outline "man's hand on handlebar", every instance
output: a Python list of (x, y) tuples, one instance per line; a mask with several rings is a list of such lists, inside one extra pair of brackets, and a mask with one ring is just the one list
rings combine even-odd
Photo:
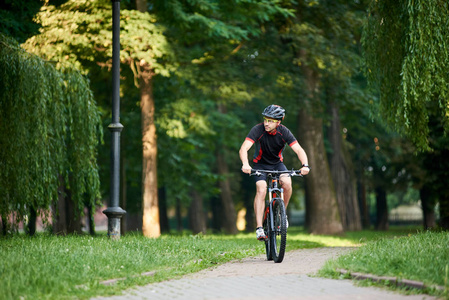
[(248, 164), (244, 164), (241, 169), (242, 171), (243, 172), (247, 174), (251, 174), (251, 169), (252, 169), (250, 165)]
[(300, 173), (303, 175), (307, 175), (310, 171), (310, 168), (306, 166), (305, 166), (300, 169)]

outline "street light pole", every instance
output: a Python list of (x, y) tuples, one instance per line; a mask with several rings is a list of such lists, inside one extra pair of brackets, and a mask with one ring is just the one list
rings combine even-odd
[(112, 135), (111, 146), (111, 176), (110, 199), (110, 206), (102, 212), (108, 216), (108, 236), (112, 239), (120, 239), (120, 224), (122, 216), (127, 213), (119, 205), (120, 179), (120, 134), (124, 127), (120, 122), (120, 37), (120, 0), (112, 0), (113, 4), (113, 13), (112, 17), (113, 29), (112, 77), (112, 122), (108, 127)]

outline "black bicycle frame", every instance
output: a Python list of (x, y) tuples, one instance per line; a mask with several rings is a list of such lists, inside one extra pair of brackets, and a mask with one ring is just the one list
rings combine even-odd
[[(276, 199), (281, 199), (283, 202), (283, 189), (278, 187), (279, 183), (280, 175), (276, 175), (274, 176), (271, 174), (267, 174), (267, 183), (269, 187), (268, 189), (269, 197), (268, 201), (270, 217), (270, 229), (274, 229), (273, 219), (273, 204)], [(267, 214), (268, 211), (265, 212), (264, 221), (266, 220)]]

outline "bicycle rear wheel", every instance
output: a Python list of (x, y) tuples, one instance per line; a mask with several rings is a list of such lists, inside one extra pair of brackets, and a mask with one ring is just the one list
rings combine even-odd
[(287, 230), (286, 221), (286, 216), (285, 207), (284, 203), (282, 199), (278, 198), (273, 201), (273, 223), (274, 227), (269, 239), (271, 240), (271, 252), (274, 262), (278, 263), (282, 262), (284, 257), (286, 245)]

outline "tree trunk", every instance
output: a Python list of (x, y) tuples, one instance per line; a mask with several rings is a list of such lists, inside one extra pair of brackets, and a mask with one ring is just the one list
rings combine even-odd
[(242, 173), (243, 178), (242, 179), (242, 193), (244, 205), (246, 212), (245, 217), (246, 225), (245, 232), (254, 232), (256, 228), (255, 227), (256, 223), (255, 219), (254, 206), (254, 195), (255, 187), (254, 182), (252, 178), (246, 174)]
[(34, 236), (36, 231), (36, 230), (37, 212), (35, 208), (31, 206), (30, 209), (30, 211), (28, 223), (28, 233), (30, 236)]
[(62, 176), (59, 176), (58, 198), (58, 202), (53, 206), (53, 234), (67, 234), (67, 218), (66, 197), (66, 193), (64, 180)]
[(221, 232), (223, 222), (223, 211), (221, 203), (221, 200), (219, 196), (212, 196), (210, 199), (210, 204), (212, 215), (211, 225), (211, 229), (215, 232)]
[(334, 183), (337, 201), (338, 205), (342, 224), (344, 230), (361, 230), (362, 227), (361, 222), (360, 211), (357, 199), (356, 181), (350, 157), (346, 149), (342, 136), (342, 130), (339, 115), (339, 111), (336, 103), (330, 103), (331, 124), (328, 136), (333, 151), (330, 155), (330, 166), (332, 177)]
[(3, 236), (7, 236), (6, 235), (8, 231), (8, 224), (6, 215), (2, 213), (0, 216), (0, 222), (2, 234)]
[(225, 232), (231, 234), (237, 234), (238, 230), (236, 224), (237, 216), (234, 205), (234, 202), (232, 198), (231, 190), (229, 180), (226, 176), (229, 174), (228, 165), (226, 164), (224, 156), (222, 152), (220, 152), (216, 155), (217, 159), (217, 163), (218, 171), (219, 175), (224, 178), (219, 181), (219, 185), (221, 192), (220, 194), (222, 211), (223, 215), (222, 220), (223, 222), (222, 226)]
[(161, 232), (169, 233), (170, 231), (169, 221), (167, 213), (167, 206), (166, 187), (164, 186), (158, 189), (159, 193), (158, 191), (159, 197), (159, 212), (160, 220)]
[[(161, 233), (159, 219), (158, 194), (157, 179), (157, 144), (156, 127), (154, 121), (154, 117), (155, 109), (152, 86), (152, 77), (154, 74), (149, 64), (144, 62), (138, 62), (137, 67), (139, 71), (139, 79), (141, 99), (142, 138), (143, 148), (143, 162), (142, 187), (143, 203), (142, 207), (143, 211), (143, 225), (142, 227), (143, 235), (147, 237), (159, 237)], [(147, 0), (136, 0), (136, 7), (139, 12), (147, 12)]]
[(147, 0), (136, 0), (136, 9), (141, 12), (146, 12), (147, 10)]
[[(218, 149), (216, 154), (217, 162), (217, 171), (221, 178), (222, 178), (219, 182), (219, 187), (221, 191), (220, 196), (221, 201), (222, 217), (220, 218), (222, 222), (221, 225), (222, 229), (227, 233), (232, 234), (238, 234), (237, 223), (237, 213), (235, 209), (234, 202), (231, 191), (230, 182), (228, 177), (229, 173), (228, 165), (225, 158), (225, 154), (226, 146), (222, 145), (218, 145)], [(223, 104), (219, 104), (217, 110), (222, 114), (227, 114), (227, 109)]]
[(381, 187), (376, 187), (375, 191), (376, 197), (376, 217), (377, 215), (376, 222), (376, 230), (381, 230), (385, 231), (389, 229), (388, 214), (387, 195), (385, 190)]
[(179, 199), (177, 196), (176, 201), (176, 206), (175, 208), (176, 212), (177, 230), (178, 232), (182, 232), (183, 228), (182, 213), (182, 209), (180, 197)]
[(420, 190), (420, 195), (423, 212), (423, 226), (425, 230), (433, 228), (437, 227), (436, 226), (436, 220), (434, 207), (436, 202), (432, 196), (431, 190), (429, 189), (425, 186), (423, 186)]
[(156, 128), (154, 120), (155, 114), (155, 107), (152, 86), (152, 70), (148, 64), (144, 63), (140, 68), (140, 80), (141, 112), (142, 132), (143, 154), (142, 183), (143, 207), (143, 225), (142, 230), (144, 236), (156, 238), (160, 236), (159, 210), (158, 205), (157, 167), (157, 141)]
[(87, 205), (88, 219), (89, 233), (91, 236), (95, 236), (96, 235), (95, 226), (94, 216), (95, 210), (95, 206), (91, 204), (89, 204)]
[(205, 214), (203, 210), (203, 201), (202, 197), (196, 190), (192, 191), (192, 201), (189, 210), (189, 219), (190, 229), (192, 230), (193, 234), (203, 233), (204, 235), (206, 232), (206, 221)]
[(441, 228), (445, 230), (449, 230), (449, 199), (446, 193), (445, 195), (440, 195), (439, 201), (439, 205), (440, 221), (439, 223)]
[(366, 198), (366, 189), (365, 184), (361, 178), (361, 175), (358, 175), (357, 184), (358, 188), (357, 189), (359, 205), (362, 224), (363, 228), (365, 229), (369, 229), (371, 224), (370, 223), (369, 211)]
[(312, 170), (306, 178), (306, 225), (310, 233), (317, 234), (339, 234), (343, 232), (343, 227), (340, 218), (332, 180), (324, 147), (322, 128), (322, 120), (313, 118), (306, 111), (302, 110), (299, 114), (299, 126), (300, 130), (298, 136), (304, 141), (302, 145), (308, 156), (308, 162)]
[[(338, 234), (343, 233), (343, 228), (339, 214), (338, 207), (331, 175), (327, 158), (324, 146), (323, 125), (321, 118), (315, 118), (311, 115), (312, 111), (312, 107), (317, 108), (321, 106), (317, 93), (319, 86), (319, 79), (317, 74), (310, 68), (304, 64), (302, 68), (305, 77), (308, 99), (303, 108), (300, 109), (298, 116), (298, 125), (299, 127), (297, 137), (307, 154), (309, 164), (312, 169), (310, 173), (306, 178), (306, 225), (310, 233), (319, 234)], [(305, 50), (300, 50), (299, 56), (303, 61), (307, 61), (307, 54)]]
[(81, 218), (80, 214), (77, 209), (77, 204), (72, 201), (71, 194), (72, 196), (70, 189), (66, 189), (66, 195), (65, 200), (66, 204), (67, 228), (67, 233), (75, 233), (82, 234)]

